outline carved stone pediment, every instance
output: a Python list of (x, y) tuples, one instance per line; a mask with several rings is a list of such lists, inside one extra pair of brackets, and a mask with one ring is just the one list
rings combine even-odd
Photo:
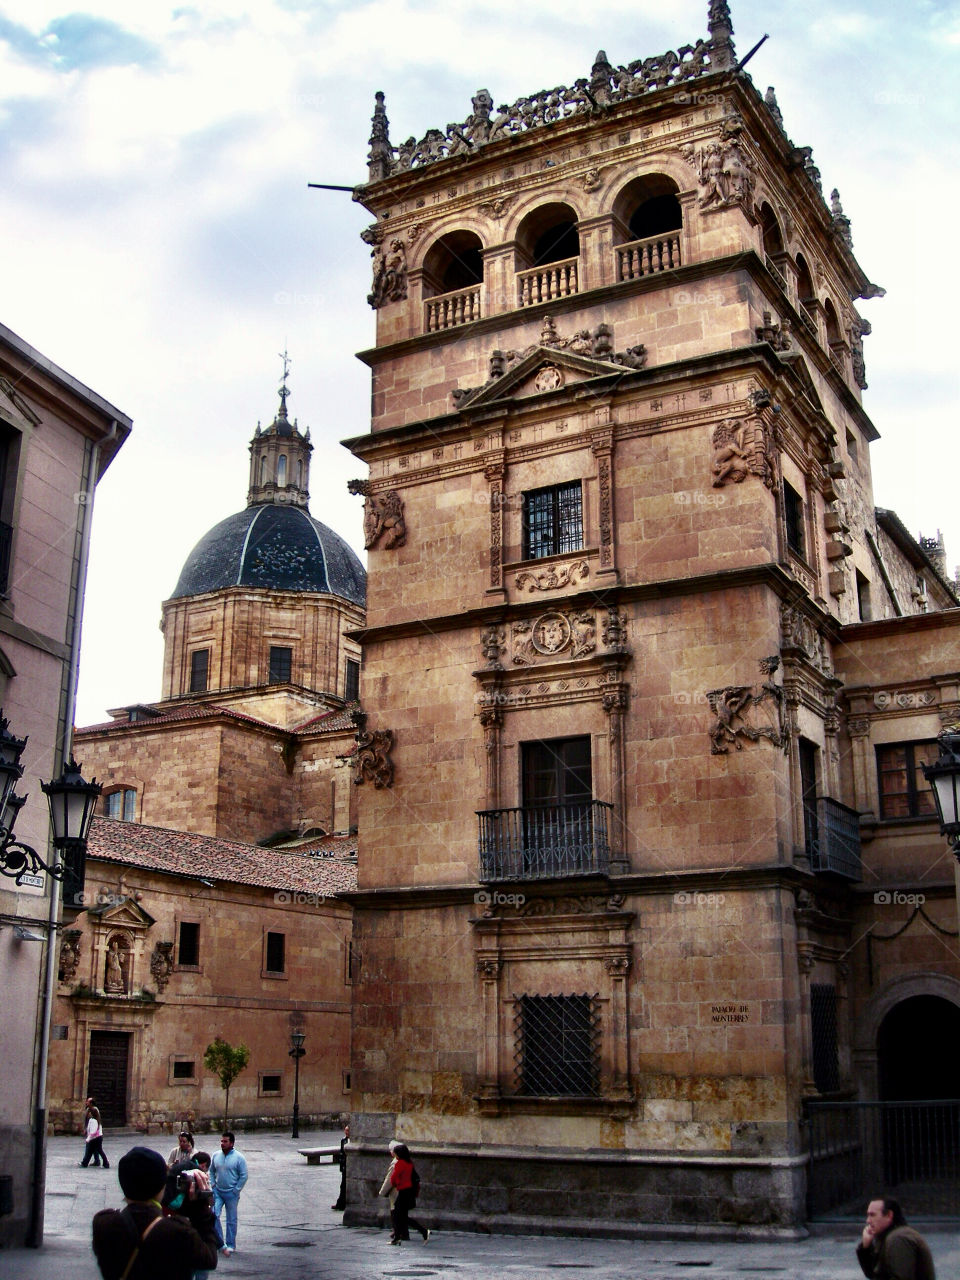
[(469, 389), (453, 395), (458, 408), (473, 407), (501, 400), (523, 398), (548, 392), (615, 372), (622, 373), (622, 366), (606, 361), (565, 351), (561, 352), (537, 345), (533, 350), (523, 356), (509, 371), (478, 388)]
[(118, 928), (122, 929), (147, 930), (155, 923), (154, 918), (147, 913), (134, 898), (129, 897), (121, 901), (89, 908), (87, 914), (98, 922), (101, 928), (106, 929)]

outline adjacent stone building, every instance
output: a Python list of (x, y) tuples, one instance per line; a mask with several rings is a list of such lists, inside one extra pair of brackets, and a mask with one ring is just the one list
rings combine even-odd
[(481, 88), (464, 123), (394, 146), (382, 94), (377, 94), (367, 183), (356, 195), (369, 211), (378, 342), (360, 357), (372, 368), (372, 432), (347, 444), (370, 472), (353, 486), (364, 497), (370, 595), (363, 639), (365, 708), (386, 769), (380, 788), (363, 788), (355, 917), (352, 1055), (356, 1155), (347, 1221), (374, 1221), (373, 1188), (388, 1138), (400, 1133), (421, 1155), (433, 1222), (503, 1229), (797, 1231), (827, 1168), (809, 1138), (816, 1101), (939, 1096), (924, 1069), (934, 1027), (955, 1045), (960, 1008), (953, 870), (919, 772), (942, 724), (960, 716), (960, 610), (939, 565), (872, 496), (869, 447), (878, 434), (862, 405), (865, 324), (854, 302), (881, 294), (858, 263), (838, 193), (825, 200), (811, 151), (787, 137), (772, 89), (762, 96), (737, 66), (728, 5), (710, 3), (706, 39), (616, 68), (602, 52), (585, 78), (502, 107)]
[(106, 816), (251, 843), (291, 832), (346, 832), (355, 825), (355, 790), (346, 758), (355, 748), (356, 724), (347, 711), (359, 698), (360, 648), (352, 633), (364, 620), (365, 570), (345, 540), (308, 513), (311, 437), (288, 418), (285, 382), (277, 415), (267, 430), (258, 425), (250, 446), (250, 479), (246, 507), (213, 527), (190, 553), (171, 597), (163, 603), (164, 664), (161, 700), (113, 710), (111, 721), (77, 730), (77, 744), (104, 784), (102, 807)]
[[(84, 583), (96, 486), (130, 432), (132, 420), (6, 327), (0, 325), (0, 704), (11, 734), (27, 740), (21, 759), (25, 777), (17, 789), (28, 798), (16, 822), (15, 839), (32, 847), (48, 866), (57, 862), (50, 845), (48, 805), (37, 781), (59, 778), (70, 753)], [(59, 917), (59, 888), (29, 861), (19, 877), (0, 878), (0, 1248), (41, 1243), (43, 1224), (46, 1062), (56, 933)]]
[(107, 1129), (129, 1124), (150, 1133), (175, 1131), (183, 1123), (203, 1129), (222, 1124), (225, 1101), (219, 1080), (203, 1066), (203, 1052), (216, 1035), (250, 1050), (249, 1064), (230, 1088), (229, 1117), (247, 1122), (275, 1123), (290, 1116), (294, 1101), (294, 1065), (289, 1055), (291, 1031), (305, 1033), (299, 1092), (302, 1122), (338, 1115), (349, 1099), (350, 908), (335, 895), (356, 885), (356, 844), (349, 836), (298, 842), (297, 850), (275, 851), (185, 832), (97, 817), (89, 844), (83, 910), (62, 934), (50, 1064), (50, 1123), (59, 1131), (74, 1132), (82, 1128), (85, 1097), (95, 1096)]

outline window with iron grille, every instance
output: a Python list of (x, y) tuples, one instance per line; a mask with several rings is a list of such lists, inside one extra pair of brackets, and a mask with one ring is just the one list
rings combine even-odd
[(812, 983), (810, 987), (811, 1007), (814, 1083), (819, 1093), (835, 1092), (839, 1087), (839, 1078), (836, 989), (833, 985)]
[(209, 648), (192, 651), (191, 659), (190, 692), (205, 692), (208, 687), (209, 661)]
[(269, 683), (287, 683), (291, 681), (292, 663), (292, 648), (288, 647), (271, 646), (269, 653), (269, 674), (268, 679)]
[(938, 757), (938, 744), (934, 741), (917, 741), (876, 747), (881, 819), (935, 816), (936, 807), (932, 791), (922, 774), (921, 765), (933, 763)]
[(597, 996), (583, 995), (515, 997), (515, 1090), (518, 1095), (540, 1097), (573, 1096), (578, 1097), (597, 1096), (599, 1091), (599, 1054), (600, 1032), (599, 1002)]
[(804, 522), (804, 514), (803, 501), (799, 493), (785, 480), (783, 484), (784, 496), (784, 512), (786, 528), (787, 542), (789, 549), (799, 556), (803, 557), (805, 553)]
[(583, 549), (583, 510), (581, 481), (577, 481), (527, 492), (523, 496), (523, 559), (536, 559)]

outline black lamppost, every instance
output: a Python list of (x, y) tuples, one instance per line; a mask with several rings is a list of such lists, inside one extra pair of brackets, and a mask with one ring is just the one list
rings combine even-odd
[(940, 755), (931, 765), (922, 765), (924, 776), (932, 787), (941, 825), (941, 834), (945, 835), (955, 855), (960, 859), (960, 724), (942, 730), (938, 740)]
[(18, 739), (9, 732), (7, 720), (0, 715), (0, 875), (11, 877), (19, 886), (27, 875), (35, 876), (42, 872), (57, 880), (66, 879), (64, 901), (72, 902), (83, 886), (86, 843), (97, 799), (103, 790), (99, 783), (85, 781), (76, 762), (71, 758), (59, 779), (40, 785), (49, 802), (52, 841), (60, 860), (49, 866), (33, 847), (14, 839), (14, 825), (27, 797), (14, 794), (14, 788), (23, 776), (23, 767), (19, 762), (28, 739)]
[(300, 1059), (305, 1055), (304, 1045), (305, 1035), (301, 1030), (291, 1032), (291, 1041), (292, 1047), (289, 1051), (289, 1055), (295, 1060), (295, 1089), (293, 1111), (292, 1137), (295, 1139), (299, 1137), (299, 1079)]

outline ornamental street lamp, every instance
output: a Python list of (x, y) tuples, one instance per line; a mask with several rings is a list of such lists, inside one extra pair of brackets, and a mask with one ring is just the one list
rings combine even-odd
[(0, 875), (11, 877), (19, 887), (26, 875), (49, 874), (54, 880), (66, 879), (65, 900), (72, 902), (83, 886), (86, 844), (97, 798), (102, 789), (99, 783), (85, 781), (76, 762), (71, 758), (59, 779), (40, 786), (48, 798), (53, 845), (61, 859), (49, 866), (33, 847), (14, 839), (14, 825), (27, 797), (16, 795), (13, 790), (24, 774), (20, 758), (28, 740), (17, 738), (9, 732), (7, 720), (0, 714)]
[(299, 1079), (300, 1059), (305, 1055), (304, 1045), (305, 1035), (301, 1030), (291, 1032), (291, 1040), (292, 1048), (288, 1051), (295, 1063), (295, 1089), (293, 1111), (292, 1137), (295, 1139), (299, 1138)]
[(955, 855), (960, 859), (960, 724), (943, 729), (938, 739), (940, 755), (931, 765), (922, 765), (924, 776), (933, 790), (941, 825), (941, 834), (945, 835)]

